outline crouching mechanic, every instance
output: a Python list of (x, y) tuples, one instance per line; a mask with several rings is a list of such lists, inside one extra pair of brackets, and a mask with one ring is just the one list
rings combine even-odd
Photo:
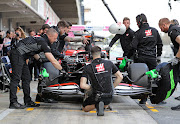
[[(83, 103), (83, 110), (86, 112), (90, 111), (96, 108), (97, 110), (97, 115), (99, 116), (103, 116), (104, 114), (104, 110), (112, 100), (113, 91), (113, 87), (115, 87), (120, 83), (123, 78), (122, 74), (120, 72), (116, 66), (110, 61), (106, 60), (103, 60), (101, 57), (101, 48), (97, 46), (93, 46), (95, 47), (92, 47), (91, 52), (93, 59), (92, 63), (84, 67), (83, 75), (82, 76), (80, 80), (80, 87), (83, 89), (88, 90), (92, 90), (92, 93), (87, 97)], [(112, 80), (112, 75), (113, 73), (116, 77), (116, 78), (113, 84)], [(92, 85), (87, 84), (87, 80), (89, 80), (91, 84)]]
[[(12, 76), (10, 86), (10, 104), (9, 108), (14, 109), (23, 109), (26, 107), (36, 107), (40, 106), (40, 105), (33, 102), (30, 96), (30, 84), (31, 78), (28, 66), (25, 60), (32, 56), (36, 57), (35, 58), (35, 59), (39, 59), (39, 57), (37, 54), (42, 51), (43, 52), (44, 52), (47, 59), (52, 63), (54, 67), (60, 70), (62, 69), (61, 65), (58, 62), (54, 57), (51, 52), (50, 45), (51, 44), (56, 41), (58, 34), (55, 29), (49, 29), (45, 35), (47, 36), (43, 37), (29, 37), (22, 40), (18, 43), (17, 42), (16, 48), (13, 48), (10, 52), (10, 59), (12, 67)], [(21, 78), (22, 80), (22, 85), (24, 96), (24, 100), (25, 106), (18, 103), (16, 94), (17, 90), (17, 87), (20, 81)]]

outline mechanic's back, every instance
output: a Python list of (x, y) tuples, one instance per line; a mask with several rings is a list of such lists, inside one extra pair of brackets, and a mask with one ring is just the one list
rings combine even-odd
[[(92, 63), (84, 67), (84, 71), (80, 81), (80, 87), (83, 89), (87, 90), (91, 90), (93, 92), (85, 100), (83, 103), (83, 109), (86, 113), (87, 112), (96, 108), (98, 112), (98, 115), (104, 115), (104, 108), (108, 106), (108, 105), (112, 100), (113, 91), (113, 87), (116, 87), (121, 81), (123, 77), (122, 75), (116, 66), (110, 61), (101, 59), (101, 48), (97, 46), (93, 46), (95, 47), (92, 47), (91, 51), (93, 58), (93, 59)], [(116, 77), (116, 78), (113, 84), (112, 80), (112, 75), (113, 73)], [(87, 80), (90, 80), (91, 84), (92, 85), (87, 84)]]
[(112, 72), (113, 74), (117, 72), (118, 70), (112, 62), (107, 60), (103, 60), (102, 58), (98, 58), (94, 60), (93, 60), (91, 64), (87, 65), (88, 66), (84, 68), (84, 71), (89, 80), (90, 80), (92, 88), (93, 88), (93, 93), (96, 94), (97, 92), (108, 93), (113, 94), (112, 79)]

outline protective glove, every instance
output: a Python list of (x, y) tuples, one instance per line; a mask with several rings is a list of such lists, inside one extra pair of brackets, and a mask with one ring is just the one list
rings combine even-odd
[(161, 56), (157, 56), (156, 60), (158, 64), (161, 63)]
[(111, 47), (107, 46), (109, 47), (105, 48), (106, 51), (110, 51)]
[(67, 62), (72, 62), (72, 58), (71, 60), (70, 56), (64, 56), (64, 60)]
[(170, 62), (172, 66), (177, 65), (179, 63), (180, 59), (180, 58), (174, 57), (176, 58), (174, 58), (167, 62)]

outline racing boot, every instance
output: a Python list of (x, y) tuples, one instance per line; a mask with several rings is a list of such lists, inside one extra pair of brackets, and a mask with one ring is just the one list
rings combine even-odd
[(96, 110), (97, 108), (97, 116), (104, 116), (104, 103), (105, 102), (101, 101), (97, 104)]
[(25, 106), (28, 107), (39, 107), (41, 105), (39, 104), (34, 103), (36, 102), (30, 101), (29, 103), (25, 103)]
[(180, 105), (173, 107), (170, 108), (173, 110), (180, 111)]

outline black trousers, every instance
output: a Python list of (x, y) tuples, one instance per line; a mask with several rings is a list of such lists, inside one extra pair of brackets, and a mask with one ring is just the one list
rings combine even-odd
[(26, 63), (24, 58), (23, 57), (17, 50), (14, 49), (10, 51), (10, 60), (12, 67), (12, 75), (10, 85), (10, 103), (17, 102), (17, 94), (16, 96), (17, 91), (17, 87), (21, 79), (22, 79), (22, 85), (24, 96), (24, 103), (27, 103), (31, 101), (30, 92), (30, 84), (31, 78), (29, 69), (27, 64)]
[(34, 67), (34, 78), (38, 78), (39, 74), (39, 70), (37, 65), (36, 60), (32, 60), (31, 59), (32, 63), (28, 64), (30, 72), (31, 78), (32, 80), (33, 69)]
[(155, 69), (157, 65), (157, 63), (156, 58), (143, 56), (139, 56), (137, 60), (134, 62), (139, 63), (143, 63), (147, 64), (147, 65), (149, 69), (150, 70)]

